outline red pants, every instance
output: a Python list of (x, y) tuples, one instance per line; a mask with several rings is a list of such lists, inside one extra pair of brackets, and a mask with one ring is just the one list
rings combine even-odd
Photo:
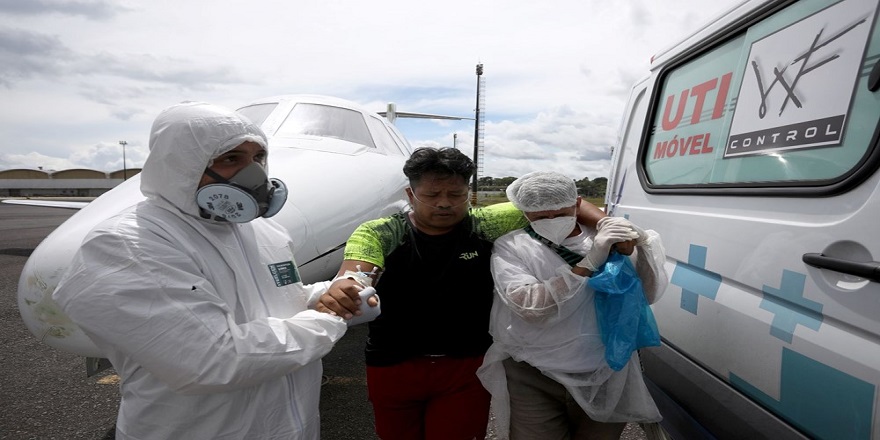
[(396, 365), (384, 367), (367, 367), (368, 394), (374, 410), (377, 435), (383, 440), (481, 440), (485, 438), (488, 422), (490, 395), (483, 387), (476, 375), (476, 371), (482, 363), (482, 356), (473, 358), (423, 357), (412, 359)]

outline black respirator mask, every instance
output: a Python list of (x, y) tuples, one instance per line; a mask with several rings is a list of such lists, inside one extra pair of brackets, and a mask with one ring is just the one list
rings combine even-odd
[(204, 173), (218, 181), (199, 188), (196, 195), (197, 205), (213, 219), (223, 219), (230, 222), (241, 223), (249, 222), (259, 217), (271, 217), (278, 213), (287, 200), (288, 191), (286, 185), (281, 181), (275, 178), (269, 179), (262, 166), (255, 162), (241, 170), (229, 179), (224, 178), (210, 169), (206, 169)]

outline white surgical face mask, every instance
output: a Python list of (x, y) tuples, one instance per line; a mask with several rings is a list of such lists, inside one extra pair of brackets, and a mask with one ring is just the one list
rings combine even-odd
[(551, 241), (556, 244), (560, 244), (573, 232), (576, 222), (576, 217), (572, 216), (563, 216), (550, 219), (542, 219), (529, 222), (532, 228), (541, 236)]

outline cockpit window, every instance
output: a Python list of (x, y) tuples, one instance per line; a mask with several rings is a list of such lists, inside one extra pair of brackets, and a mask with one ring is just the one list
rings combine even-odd
[(258, 104), (245, 107), (238, 109), (237, 112), (243, 115), (252, 121), (255, 125), (261, 126), (266, 119), (275, 109), (277, 107), (277, 103), (268, 103), (266, 104)]
[(378, 117), (369, 116), (367, 119), (373, 134), (374, 140), (379, 148), (385, 152), (396, 155), (401, 155), (405, 154), (405, 148), (396, 141), (384, 124)]
[(308, 135), (340, 139), (374, 148), (376, 147), (371, 137), (363, 116), (360, 112), (342, 108), (324, 105), (303, 103), (297, 103), (275, 134), (276, 137), (303, 135)]

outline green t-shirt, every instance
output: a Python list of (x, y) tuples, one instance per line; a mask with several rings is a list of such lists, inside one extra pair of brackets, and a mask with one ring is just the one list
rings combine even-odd
[[(403, 242), (408, 233), (409, 224), (405, 220), (406, 213), (399, 213), (392, 216), (365, 222), (356, 229), (346, 243), (344, 254), (344, 259), (365, 261), (380, 267), (385, 268), (385, 258)], [(492, 241), (507, 233), (517, 229), (523, 228), (529, 224), (524, 215), (509, 202), (505, 202), (479, 208), (473, 208), (469, 210), (473, 232), (485, 240)]]
[(408, 213), (398, 213), (389, 217), (367, 222), (358, 227), (346, 244), (344, 259), (366, 261), (382, 268), (383, 272), (376, 285), (382, 304), (382, 314), (369, 324), (369, 336), (365, 350), (367, 366), (392, 365), (421, 355), (462, 357), (482, 356), (493, 340), (488, 332), (490, 311), (494, 295), (490, 266), (491, 249), (494, 240), (508, 232), (524, 227), (529, 222), (510, 202), (469, 210), (469, 215), (449, 232), (438, 235), (427, 235), (416, 230), (408, 220)]

